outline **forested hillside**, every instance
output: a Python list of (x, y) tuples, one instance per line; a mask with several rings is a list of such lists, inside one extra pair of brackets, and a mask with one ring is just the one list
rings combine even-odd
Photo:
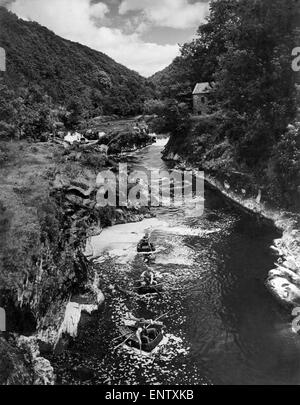
[[(151, 78), (161, 89), (161, 94), (167, 98), (168, 112), (165, 116), (170, 123), (170, 129), (173, 134), (167, 152), (179, 152), (186, 158), (219, 175), (235, 172), (248, 173), (255, 183), (262, 187), (265, 195), (277, 205), (299, 207), (300, 161), (300, 129), (296, 122), (297, 102), (294, 72), (291, 67), (292, 58), (291, 53), (295, 45), (295, 16), (300, 3), (289, 0), (213, 0), (210, 6), (211, 12), (207, 22), (199, 27), (196, 38), (191, 42), (182, 46), (181, 55), (170, 67)], [(182, 92), (191, 90), (196, 83), (204, 81), (214, 82), (214, 89), (211, 95), (210, 114), (191, 122), (187, 112), (188, 108), (182, 104)], [(173, 83), (175, 94), (168, 94), (169, 83)], [(170, 112), (170, 103), (173, 103), (173, 116)], [(174, 129), (174, 122), (179, 123)]]
[(0, 46), (7, 51), (7, 71), (5, 75), (6, 84), (15, 91), (32, 86), (38, 86), (42, 93), (50, 96), (53, 102), (65, 105), (69, 104), (71, 99), (75, 98), (90, 115), (105, 114), (131, 115), (140, 113), (145, 99), (154, 93), (152, 87), (137, 73), (117, 63), (106, 55), (79, 44), (68, 41), (62, 38), (35, 22), (23, 21), (13, 14), (7, 11), (4, 7), (0, 7)]
[(171, 64), (161, 71), (156, 73), (150, 78), (151, 82), (155, 85), (160, 98), (170, 98), (174, 97), (177, 98), (181, 94), (192, 94), (194, 82), (197, 82), (197, 78), (192, 79), (192, 72), (188, 69), (182, 56), (174, 59), (174, 60)]

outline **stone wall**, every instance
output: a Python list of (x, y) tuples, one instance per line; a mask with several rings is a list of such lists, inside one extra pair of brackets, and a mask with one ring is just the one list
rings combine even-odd
[(195, 115), (197, 115), (206, 114), (208, 110), (208, 98), (206, 94), (194, 94), (193, 97), (193, 110)]

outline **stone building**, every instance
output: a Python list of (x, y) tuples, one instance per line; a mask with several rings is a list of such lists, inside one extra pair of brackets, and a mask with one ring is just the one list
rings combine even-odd
[(193, 109), (194, 115), (199, 115), (206, 114), (208, 110), (209, 99), (208, 96), (211, 90), (211, 86), (208, 82), (204, 82), (202, 83), (197, 83), (193, 92)]
[(1, 47), (0, 48), (0, 72), (5, 72), (6, 70), (6, 54), (5, 50)]

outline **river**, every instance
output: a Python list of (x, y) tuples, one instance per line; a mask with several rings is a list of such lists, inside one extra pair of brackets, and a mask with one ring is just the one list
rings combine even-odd
[[(107, 229), (99, 236), (92, 239), (89, 244), (89, 249), (97, 263), (106, 299), (104, 307), (90, 318), (84, 319), (79, 335), (66, 352), (51, 359), (60, 384), (300, 384), (300, 338), (291, 331), (289, 314), (276, 303), (264, 285), (269, 270), (273, 267), (274, 259), (270, 247), (274, 238), (278, 237), (278, 233), (274, 228), (255, 217), (244, 213), (214, 190), (205, 188), (205, 211), (201, 217), (186, 216), (190, 201), (186, 202), (186, 206), (174, 208), (153, 208), (157, 217), (134, 224), (118, 225)], [(165, 322), (168, 343), (157, 355), (146, 358), (128, 352), (122, 348), (114, 349), (118, 345), (116, 327), (127, 310), (139, 317), (154, 318), (168, 312)], [(136, 254), (136, 245), (146, 229), (151, 229), (151, 239), (159, 249), (153, 268), (159, 273), (166, 292), (160, 298), (149, 300), (134, 298), (116, 290), (115, 285), (129, 286), (139, 277), (144, 265)], [(161, 139), (158, 143), (129, 155), (128, 160), (131, 168), (142, 166), (148, 169), (161, 168), (170, 169), (170, 165), (160, 159), (164, 143)]]

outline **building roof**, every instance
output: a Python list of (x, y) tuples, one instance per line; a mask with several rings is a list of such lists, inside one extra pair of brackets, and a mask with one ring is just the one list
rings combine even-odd
[(205, 82), (201, 83), (197, 83), (194, 89), (193, 94), (193, 95), (198, 94), (209, 93), (211, 89), (210, 83), (208, 82)]

